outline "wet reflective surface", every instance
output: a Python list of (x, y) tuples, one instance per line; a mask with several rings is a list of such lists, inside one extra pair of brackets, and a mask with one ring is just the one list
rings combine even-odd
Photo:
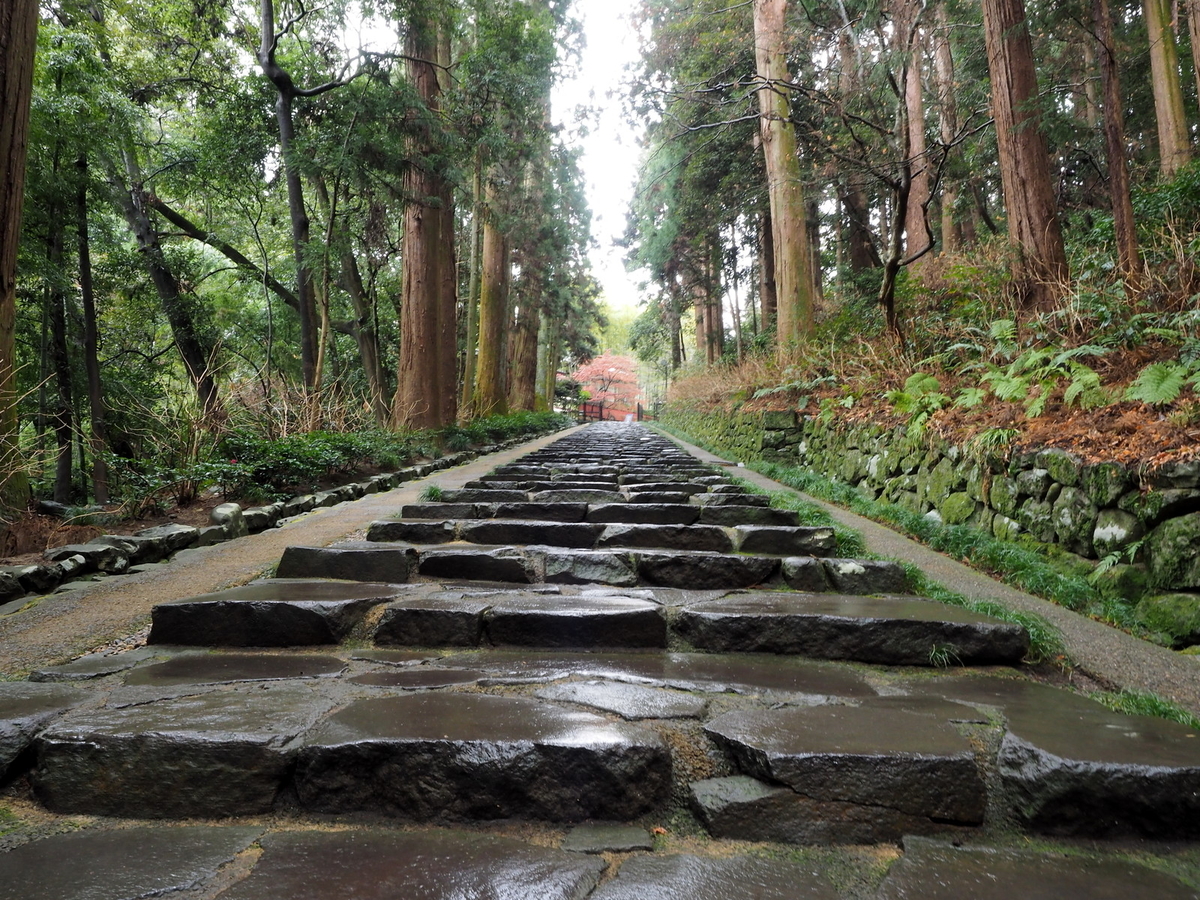
[(142, 827), (113, 831), (84, 831), (37, 840), (0, 855), (0, 897), (4, 900), (131, 900), (192, 887), (249, 846), (262, 832), (262, 828), (182, 827)]
[(617, 878), (603, 886), (591, 896), (591, 900), (737, 900), (742, 897), (757, 900), (835, 900), (839, 896), (830, 885), (805, 866), (785, 861), (748, 857), (716, 859), (677, 855), (673, 856), (645, 856), (632, 858), (624, 863)]
[(472, 683), (484, 677), (483, 673), (474, 670), (443, 668), (428, 666), (416, 666), (399, 670), (367, 673), (349, 678), (349, 683), (383, 687), (396, 687), (406, 689), (425, 689)]
[(906, 838), (904, 857), (893, 865), (879, 890), (879, 900), (1047, 900), (1179, 900), (1198, 897), (1198, 893), (1168, 875), (1124, 861), (984, 848), (955, 848), (945, 844)]
[(353, 831), (332, 833), (304, 832), (272, 834), (263, 839), (264, 854), (251, 876), (221, 895), (221, 900), (481, 900), (575, 900), (584, 896), (597, 881), (605, 863), (598, 859), (489, 836), (448, 831), (408, 833), (380, 831)]
[(575, 703), (615, 713), (627, 719), (664, 718), (693, 718), (701, 716), (709, 703), (704, 698), (656, 688), (614, 682), (592, 681), (552, 685), (537, 691), (537, 696), (544, 699)]
[(304, 678), (337, 675), (345, 669), (345, 663), (337, 657), (311, 654), (298, 655), (228, 654), (215, 653), (211, 654), (188, 654), (160, 663), (144, 666), (130, 672), (124, 680), (127, 685), (159, 685), (221, 683), (240, 681)]

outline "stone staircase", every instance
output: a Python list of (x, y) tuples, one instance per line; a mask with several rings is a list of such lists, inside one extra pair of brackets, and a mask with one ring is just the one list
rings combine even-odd
[[(49, 838), (0, 854), (0, 897), (76, 897), (52, 878), (43, 886), (27, 875), (61, 851), (102, 866), (148, 844), (213, 897), (664, 897), (1197, 896), (1183, 881), (1121, 860), (1039, 853), (1014, 846), (1008, 835), (1187, 841), (1200, 834), (1200, 742), (1190, 729), (1163, 720), (1117, 715), (1086, 698), (1021, 677), (1028, 637), (1020, 627), (912, 595), (899, 564), (840, 557), (833, 529), (808, 527), (641, 426), (601, 424), (577, 431), (514, 464), (371, 525), (360, 542), (287, 549), (272, 580), (156, 606), (147, 648), (36, 671), (30, 682), (0, 684), (0, 773), (28, 771), (37, 801), (53, 814), (149, 819), (226, 819), (230, 824), (135, 827)], [(904, 857), (885, 878), (852, 885), (828, 868), (750, 852), (733, 841), (830, 846), (904, 844)], [(647, 827), (663, 823), (712, 849), (708, 855), (655, 851)], [(556, 834), (550, 848), (495, 832)]]

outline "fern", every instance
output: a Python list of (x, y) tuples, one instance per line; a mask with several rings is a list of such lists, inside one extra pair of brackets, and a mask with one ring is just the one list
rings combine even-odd
[(977, 387), (963, 389), (953, 403), (955, 407), (966, 409), (971, 409), (980, 405), (986, 399), (987, 391), (983, 388)]
[(1178, 362), (1153, 362), (1141, 372), (1125, 393), (1125, 400), (1141, 401), (1154, 406), (1166, 405), (1178, 399), (1184, 387), (1188, 383), (1189, 367)]

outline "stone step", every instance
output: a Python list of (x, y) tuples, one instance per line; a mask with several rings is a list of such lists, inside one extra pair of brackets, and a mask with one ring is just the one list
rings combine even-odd
[(480, 644), (580, 649), (666, 646), (666, 621), (660, 605), (641, 599), (617, 596), (571, 597), (508, 592), (480, 595), (450, 590), (425, 597), (400, 599), (388, 605), (374, 635), (375, 644), (387, 646), (472, 647)]
[(939, 832), (975, 826), (983, 822), (987, 800), (985, 783), (970, 743), (942, 716), (916, 708), (899, 708), (869, 699), (858, 706), (789, 707), (728, 713), (710, 720), (704, 729), (731, 757), (744, 776), (703, 781), (692, 784), (694, 809), (710, 831), (719, 836), (804, 843), (854, 843), (896, 840), (906, 834)]
[(659, 807), (666, 800), (671, 780), (670, 750), (654, 732), (539, 701), (485, 695), (429, 693), (358, 701), (334, 714), (304, 738), (297, 760), (295, 783), (302, 809), (329, 814), (367, 810), (421, 820), (434, 818), (497, 819), (517, 816), (563, 822), (596, 818), (627, 820)]
[[(593, 522), (498, 518), (488, 519), (439, 520), (423, 519), (380, 520), (370, 523), (366, 536), (368, 542), (404, 542), (416, 544), (438, 544), (456, 541), (489, 545), (540, 545), (578, 549), (661, 549), (782, 556), (807, 555), (830, 555), (836, 552), (837, 544), (833, 529), (828, 527), (739, 525), (732, 528), (700, 524)], [(616, 511), (618, 518), (628, 518), (623, 509), (639, 507), (633, 505)], [(607, 511), (612, 505), (599, 507)], [(650, 507), (657, 512), (662, 507)]]
[(158, 604), (153, 609), (149, 643), (207, 646), (290, 646), (338, 644), (362, 619), (371, 608), (392, 599), (404, 589), (401, 585), (364, 582), (331, 582), (279, 579), (232, 588), (224, 591)]
[(692, 604), (681, 609), (673, 626), (681, 636), (698, 649), (723, 652), (740, 651), (797, 654), (815, 658), (842, 659), (890, 665), (966, 665), (1019, 663), (1029, 649), (1029, 637), (1023, 627), (934, 601), (916, 598), (880, 598), (775, 592), (753, 592)]

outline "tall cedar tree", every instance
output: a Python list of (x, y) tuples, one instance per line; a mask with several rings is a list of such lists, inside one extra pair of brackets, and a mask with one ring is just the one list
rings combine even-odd
[(1023, 0), (983, 0), (982, 6), (1000, 169), (1008, 220), (1009, 241), (1014, 250), (1012, 269), (1014, 291), (1023, 306), (1042, 309), (1051, 308), (1068, 274), (1063, 238), (1057, 217), (1046, 142), (1040, 128), (1037, 79)]

